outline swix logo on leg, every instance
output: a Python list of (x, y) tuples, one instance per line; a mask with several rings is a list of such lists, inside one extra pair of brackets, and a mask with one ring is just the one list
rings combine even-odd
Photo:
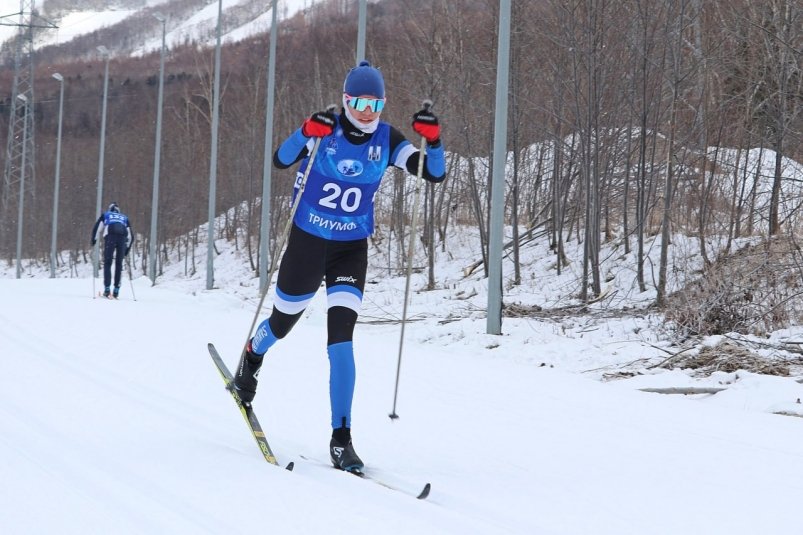
[(337, 277), (335, 282), (339, 283), (341, 282), (354, 284), (358, 281), (356, 279), (350, 276), (340, 276), (338, 277)]

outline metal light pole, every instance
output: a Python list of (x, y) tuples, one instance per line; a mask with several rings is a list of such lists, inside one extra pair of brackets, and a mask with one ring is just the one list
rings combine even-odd
[[(102, 212), (103, 179), (104, 175), (105, 130), (106, 126), (108, 87), (109, 61), (110, 57), (108, 49), (104, 46), (98, 46), (97, 49), (101, 56), (105, 58), (104, 85), (102, 107), (101, 130), (98, 171), (96, 209), (96, 216), (99, 217)], [(99, 246), (97, 240), (93, 250), (94, 258), (93, 277), (97, 278), (99, 271)]]
[(355, 65), (359, 64), (359, 62), (365, 59), (366, 24), (367, 12), (367, 0), (359, 0), (358, 23), (358, 36)]
[(50, 277), (55, 279), (58, 216), (60, 181), (60, 170), (61, 148), (62, 134), (63, 112), (64, 88), (64, 81), (63, 76), (58, 73), (55, 73), (51, 76), (60, 83), (60, 89), (57, 144), (55, 170), (54, 189), (53, 212), (50, 263)]
[(260, 254), (259, 270), (260, 274), (260, 290), (264, 291), (271, 282), (267, 280), (269, 265), (271, 261), (270, 250), (270, 220), (271, 198), (273, 138), (273, 112), (275, 96), (275, 72), (277, 33), (277, 0), (272, 0), (271, 8), (272, 12), (267, 88), (266, 107), (266, 127), (264, 147), (262, 202), (261, 223)]
[(162, 23), (162, 37), (157, 112), (155, 151), (153, 177), (153, 186), (151, 212), (151, 224), (149, 246), (149, 266), (148, 270), (152, 284), (155, 284), (157, 260), (157, 227), (159, 192), (161, 140), (164, 76), (165, 47), (166, 29), (166, 18), (159, 13), (155, 13), (154, 16), (158, 21)]
[(210, 184), (208, 210), (208, 240), (207, 263), (207, 290), (212, 290), (214, 283), (214, 229), (217, 165), (219, 109), (220, 66), (221, 38), (222, 0), (218, 0), (218, 13), (216, 33), (216, 41), (213, 92), (213, 109), (211, 131), (211, 147), (209, 180)]
[(497, 61), (496, 93), (491, 203), (489, 245), (489, 270), (488, 285), (487, 334), (501, 334), (502, 288), (502, 257), (505, 173), (506, 157), (509, 74), (510, 25), (511, 13), (511, 0), (500, 0)]
[[(21, 159), (21, 169), (19, 190), (17, 235), (16, 258), (16, 279), (21, 278), (22, 266), (22, 246), (23, 224), (23, 218), (24, 212), (23, 208), (25, 185), (26, 153), (27, 144), (23, 144)], [(24, 116), (23, 139), (27, 139), (28, 115), (28, 98), (23, 94), (18, 94), (17, 97), (22, 103), (24, 107)]]

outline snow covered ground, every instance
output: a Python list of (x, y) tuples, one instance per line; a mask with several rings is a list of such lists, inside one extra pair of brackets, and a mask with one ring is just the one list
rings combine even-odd
[[(505, 319), (502, 336), (485, 335), (485, 282), (480, 274), (462, 278), (471, 250), (452, 237), (451, 261), (438, 260), (438, 291), (423, 292), (424, 274), (415, 275), (402, 363), (396, 422), (390, 420), (398, 349), (403, 279), (383, 273), (383, 253), (374, 251), (362, 322), (355, 333), (358, 373), (353, 425), (356, 449), (376, 476), (413, 493), (429, 481), (433, 491), (425, 502), (326, 467), (329, 432), (328, 367), (325, 350), (325, 300), (320, 292), (292, 333), (274, 347), (262, 372), (255, 408), (280, 463), (296, 462), (293, 473), (266, 464), (215, 370), (205, 345), (213, 341), (232, 368), (254, 314), (258, 294), (240, 253), (219, 241), (214, 290), (206, 291), (204, 270), (185, 278), (182, 263), (173, 263), (153, 287), (145, 276), (125, 280), (119, 302), (95, 298), (89, 269), (48, 279), (46, 269), (27, 267), (24, 278), (15, 280), (13, 267), (0, 267), (0, 339), (4, 368), (0, 389), (0, 514), (4, 533), (31, 534), (247, 533), (642, 534), (715, 533), (720, 534), (800, 534), (799, 500), (803, 490), (803, 419), (770, 414), (780, 407), (794, 408), (803, 388), (795, 379), (740, 373), (695, 380), (686, 371), (650, 371), (629, 380), (602, 382), (602, 372), (640, 359), (655, 362), (666, 357), (659, 317), (628, 315)], [(528, 250), (526, 283), (505, 298), (559, 305), (572, 292), (571, 269), (561, 280), (548, 267), (543, 243)], [(729, 388), (716, 395), (681, 397), (640, 392), (639, 387), (715, 384)], [(630, 283), (620, 275), (610, 299), (621, 299)]]

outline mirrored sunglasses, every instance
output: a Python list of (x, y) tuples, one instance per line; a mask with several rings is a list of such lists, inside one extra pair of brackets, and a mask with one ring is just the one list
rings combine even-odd
[(360, 97), (353, 97), (346, 94), (348, 105), (358, 111), (362, 112), (369, 108), (373, 112), (380, 112), (383, 110), (385, 103), (385, 99)]

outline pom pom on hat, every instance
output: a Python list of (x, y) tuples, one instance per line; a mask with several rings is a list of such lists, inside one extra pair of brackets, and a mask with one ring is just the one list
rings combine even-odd
[(343, 92), (351, 96), (357, 96), (368, 95), (379, 98), (385, 98), (385, 93), (384, 80), (381, 72), (367, 61), (363, 59), (358, 66), (351, 69), (347, 75), (344, 83)]

